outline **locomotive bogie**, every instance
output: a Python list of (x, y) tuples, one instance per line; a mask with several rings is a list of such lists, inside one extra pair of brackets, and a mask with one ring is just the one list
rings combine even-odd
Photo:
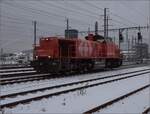
[(55, 60), (45, 59), (47, 60), (38, 60), (32, 61), (32, 64), (31, 64), (35, 69), (36, 71), (41, 72), (59, 73), (70, 72), (77, 72), (91, 70), (94, 68), (94, 61), (87, 59), (79, 59), (81, 60), (76, 59), (72, 59), (68, 61), (67, 59)]

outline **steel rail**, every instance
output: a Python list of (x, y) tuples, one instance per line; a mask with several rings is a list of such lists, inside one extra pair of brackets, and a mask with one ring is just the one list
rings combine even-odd
[(84, 114), (91, 114), (105, 108), (115, 103), (128, 97), (134, 94), (147, 88), (150, 87), (150, 84), (146, 85), (140, 88), (130, 92), (126, 94), (116, 98), (103, 104), (93, 108), (83, 113)]
[[(121, 76), (121, 74), (119, 74), (115, 75), (107, 76), (104, 77), (96, 78), (85, 80), (79, 81), (68, 83), (58, 85), (54, 86), (47, 87), (35, 89), (33, 90), (29, 90), (21, 92), (12, 93), (5, 95), (1, 95), (0, 98), (3, 99), (7, 97), (13, 97), (18, 95), (22, 95), (35, 92), (42, 91), (50, 89), (58, 88), (72, 85), (83, 83), (87, 82), (100, 80), (109, 78)], [(145, 70), (141, 70), (141, 71), (126, 73), (122, 74), (123, 75), (134, 73), (140, 72), (143, 71), (147, 71)]]
[(9, 70), (4, 71), (6, 70), (0, 70), (0, 73), (10, 73), (15, 72), (13, 73), (17, 72), (21, 72), (30, 71), (34, 71), (31, 67), (31, 69), (15, 69), (11, 70), (13, 69)]
[[(2, 85), (11, 84), (24, 82), (33, 81), (44, 79), (47, 79), (55, 77), (54, 76), (50, 74), (42, 76), (37, 76), (37, 79), (36, 77), (32, 78), (32, 76), (29, 80), (29, 77), (25, 78), (26, 77), (19, 77), (14, 79), (13, 77), (11, 80), (11, 78), (7, 80), (8, 79), (4, 80), (6, 79), (1, 79), (0, 81), (0, 85)], [(91, 73), (95, 72), (93, 73), (98, 72), (100, 71), (98, 70), (96, 71), (96, 70), (92, 72), (90, 71), (82, 74)], [(142, 71), (148, 70), (146, 69), (143, 70), (140, 70), (139, 72)], [(137, 72), (139, 71), (133, 71), (131, 73)], [(71, 76), (75, 75), (79, 75), (77, 74), (72, 74)], [(128, 73), (124, 73), (127, 74), (131, 72), (126, 72)], [(20, 79), (22, 80), (19, 80)]]
[(0, 82), (12, 81), (15, 80), (25, 79), (32, 78), (45, 76), (49, 76), (51, 74), (48, 73), (46, 74), (38, 74), (26, 76), (17, 77), (9, 78), (4, 78), (0, 79)]
[(19, 95), (24, 94), (26, 94), (30, 92), (31, 94), (31, 92), (35, 92), (43, 90), (57, 88), (71, 85), (76, 84), (87, 82), (92, 81), (100, 80), (109, 78), (116, 77), (123, 75), (134, 73), (138, 73), (138, 72), (150, 70), (150, 69), (146, 69), (144, 70), (136, 71), (125, 73), (108, 76), (105, 76), (103, 77), (90, 79), (81, 81), (73, 82), (59, 85), (48, 87), (38, 89), (27, 91), (15, 93), (4, 95), (0, 96), (0, 98), (11, 97), (15, 96), (19, 94)]
[(35, 71), (31, 72), (19, 72), (21, 73), (17, 72), (16, 72), (12, 74), (1, 74), (0, 77), (1, 78), (11, 77), (20, 76), (20, 77), (23, 76), (35, 74), (37, 74), (37, 72), (33, 72)]
[(8, 81), (4, 82), (0, 82), (0, 85), (5, 85), (10, 84), (19, 83), (31, 81), (36, 81), (46, 79), (53, 78), (49, 75), (42, 75), (44, 76), (31, 77), (27, 79), (27, 78), (20, 80)]
[(5, 69), (9, 69), (22, 68), (31, 68), (31, 66), (2, 66), (1, 65), (0, 70)]
[[(113, 81), (117, 81), (127, 79), (129, 78), (138, 76), (143, 74), (150, 73), (150, 71), (142, 73), (141, 73), (128, 76), (115, 79), (109, 80), (102, 82), (95, 83), (90, 85), (86, 85), (79, 87), (77, 87), (70, 89), (65, 90), (52, 93), (43, 95), (30, 98), (20, 100), (4, 104), (1, 104), (1, 106), (0, 104), (1, 108), (8, 107), (12, 107), (17, 105), (21, 103), (27, 103), (34, 100), (38, 100), (44, 98), (51, 97), (49, 96), (54, 96), (67, 93), (70, 92), (83, 89), (96, 86), (105, 84), (115, 82)], [(83, 81), (81, 81), (77, 83), (81, 83), (82, 82), (83, 84)], [(67, 86), (69, 85), (64, 85)]]
[[(6, 77), (25, 76), (26, 74), (29, 75), (32, 74), (32, 72), (23, 72), (23, 73), (17, 73), (17, 72), (19, 72), (19, 71), (17, 71), (17, 68), (16, 71), (15, 70), (13, 74), (2, 74), (2, 75), (0, 75), (0, 78), (6, 78)], [(119, 67), (119, 68), (113, 68), (115, 70), (115, 69), (124, 69), (124, 68), (130, 68), (130, 67), (138, 67), (138, 66), (141, 66), (141, 65), (136, 65), (136, 64), (133, 64), (133, 65), (123, 65), (123, 67)], [(97, 68), (91, 71), (88, 71), (87, 73), (99, 72), (100, 69), (102, 70), (102, 68), (97, 69)], [(108, 69), (103, 68), (104, 71), (110, 70)], [(32, 67), (26, 67), (26, 68), (32, 68)], [(142, 66), (146, 64), (142, 64)], [(2, 72), (0, 71), (0, 72)], [(31, 70), (32, 71), (32, 70)], [(34, 70), (33, 70), (34, 71)], [(16, 73), (15, 73), (16, 72)]]
[(150, 113), (150, 107), (147, 108), (147, 109), (142, 112), (142, 114), (148, 114), (149, 111)]

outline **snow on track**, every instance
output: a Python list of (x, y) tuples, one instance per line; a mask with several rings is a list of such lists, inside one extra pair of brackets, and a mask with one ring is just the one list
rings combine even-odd
[(149, 66), (146, 66), (144, 67), (130, 68), (126, 69), (111, 71), (103, 72), (99, 73), (85, 74), (80, 75), (76, 76), (74, 76), (59, 78), (47, 79), (38, 81), (26, 82), (17, 84), (17, 83), (9, 85), (5, 85), (1, 86), (1, 94), (8, 94), (17, 92), (30, 90), (33, 89), (46, 87), (50, 86), (54, 86), (59, 84), (63, 84), (65, 83), (78, 81), (88, 79), (102, 77), (110, 75), (113, 75), (123, 73), (134, 71), (137, 71), (143, 69), (141, 70), (148, 69), (149, 69)]
[(15, 68), (11, 69), (0, 69), (0, 72), (5, 72), (16, 71), (29, 70), (33, 70), (33, 68)]
[[(117, 77), (113, 77), (99, 80), (91, 81), (78, 84), (77, 84), (70, 86), (57, 88), (43, 91), (41, 93), (41, 91), (37, 93), (38, 92), (34, 93), (31, 93), (26, 95), (25, 99), (28, 98), (37, 96), (42, 95), (44, 95), (60, 91), (65, 91), (63, 90), (75, 88), (87, 85), (91, 85), (96, 83), (100, 83), (105, 81), (112, 80), (128, 76), (129, 76), (132, 74), (126, 74), (128, 75), (123, 75), (118, 77), (117, 75)], [(18, 96), (14, 98), (6, 98), (5, 100), (1, 100), (1, 103), (7, 103), (15, 101), (20, 99), (24, 99), (24, 95), (20, 96)], [(138, 73), (132, 73), (133, 76), (135, 74), (140, 74)], [(141, 72), (139, 73), (144, 73), (148, 71), (143, 71), (145, 72)], [(143, 74), (142, 76), (144, 76)]]
[(17, 71), (19, 72), (14, 72), (4, 73), (0, 73), (0, 76), (7, 75), (11, 75), (20, 74), (21, 76), (21, 73), (35, 73), (37, 71)]
[(95, 114), (104, 113), (127, 113), (125, 114), (130, 113), (140, 113), (142, 114), (143, 111), (147, 109), (150, 105), (149, 100), (150, 102), (150, 96), (149, 98), (150, 92), (150, 88), (148, 88), (144, 90), (139, 92), (134, 95), (130, 96), (131, 97), (125, 98), (125, 99), (113, 104), (113, 105), (106, 107), (108, 108), (103, 109), (98, 112), (93, 113)]
[(79, 91), (71, 92), (67, 94), (63, 94), (58, 96), (47, 98), (45, 98), (39, 101), (33, 101), (29, 103), (31, 104), (20, 104), (13, 108), (4, 108), (5, 112), (8, 113), (51, 113), (81, 113), (92, 108), (104, 103), (110, 100), (125, 94), (129, 92), (139, 88), (142, 86), (149, 84), (150, 72), (149, 74), (145, 74), (142, 76), (135, 77), (123, 80), (112, 82), (114, 83), (110, 83), (85, 89)]

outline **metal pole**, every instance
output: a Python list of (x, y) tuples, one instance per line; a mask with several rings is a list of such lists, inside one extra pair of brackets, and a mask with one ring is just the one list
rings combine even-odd
[(90, 34), (90, 27), (88, 27), (88, 34)]
[(104, 8), (104, 39), (106, 39), (106, 28), (107, 30), (106, 23), (107, 25), (106, 18), (107, 18), (106, 15), (107, 8)]
[(108, 23), (109, 17), (107, 15), (106, 24), (106, 36), (108, 39), (108, 25), (109, 27)]
[[(140, 29), (140, 25), (138, 28), (139, 32), (140, 33), (141, 33)], [(138, 40), (138, 45), (140, 42), (138, 38)]]
[(128, 57), (129, 59), (129, 44), (128, 33), (128, 29), (126, 29), (126, 34), (127, 46)]
[(69, 19), (67, 17), (67, 38), (69, 38)]
[(131, 48), (132, 54), (132, 62), (134, 62), (134, 54), (135, 56), (134, 51), (134, 36), (132, 36)]
[[(148, 43), (149, 44), (149, 53), (150, 53), (150, 14), (149, 14), (149, 19), (148, 20), (149, 20), (149, 25), (148, 25), (149, 27), (147, 28), (149, 32), (148, 38), (149, 37), (149, 43)], [(149, 11), (150, 11), (150, 1), (149, 1)], [(149, 82), (150, 82), (150, 78), (149, 78)], [(149, 57), (150, 58), (150, 56)], [(150, 55), (150, 54), (149, 55)], [(150, 62), (150, 61), (149, 62)]]
[(98, 22), (96, 20), (95, 25), (95, 35), (98, 35)]
[(132, 39), (131, 46), (133, 52), (134, 41), (134, 37), (132, 35)]
[[(120, 37), (119, 39), (119, 50), (120, 48)], [(119, 28), (119, 34), (118, 37), (120, 34), (121, 30)]]
[(130, 49), (130, 39), (128, 39), (128, 60), (130, 60), (130, 51), (129, 53)]
[(33, 59), (35, 59), (36, 51), (36, 26), (37, 22), (35, 20), (34, 22), (34, 52)]
[[(0, 34), (2, 33), (1, 30), (2, 32), (1, 28), (2, 30), (2, 25), (1, 27), (2, 21), (1, 20), (2, 20), (1, 16), (2, 18), (2, 1), (0, 1), (1, 5), (0, 3)], [(0, 59), (0, 60), (1, 61), (0, 68), (3, 63), (2, 60), (3, 62), (2, 58), (2, 54), (3, 50), (2, 45), (2, 40), (0, 40), (0, 50), (1, 48)]]

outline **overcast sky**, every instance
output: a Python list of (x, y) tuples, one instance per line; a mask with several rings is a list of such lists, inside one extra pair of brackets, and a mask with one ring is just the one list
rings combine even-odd
[[(6, 53), (11, 51), (15, 52), (20, 51), (27, 49), (31, 49), (33, 42), (33, 21), (36, 20), (37, 22), (37, 37), (46, 36), (55, 36), (64, 35), (64, 31), (66, 27), (66, 18), (69, 18), (69, 24), (70, 28), (74, 28), (80, 31), (87, 31), (90, 26), (90, 30), (94, 30), (94, 25), (95, 21), (99, 21), (99, 29), (102, 30), (103, 28), (103, 12), (104, 7), (109, 8), (107, 14), (109, 14), (110, 19), (109, 24), (110, 24), (109, 28), (129, 27), (136, 26), (147, 26), (149, 22), (150, 16), (149, 18), (150, 12), (150, 0), (132, 0), (134, 1), (126, 0), (106, 0), (108, 1), (102, 0), (63, 0), (0, 0), (0, 48), (3, 48)], [(148, 30), (143, 30), (142, 32), (144, 38), (144, 42), (150, 43)], [(129, 38), (136, 36), (137, 30), (132, 30), (134, 31), (130, 31)], [(112, 37), (117, 37), (118, 32), (108, 34)], [(80, 37), (85, 37), (81, 35), (80, 33)], [(104, 33), (99, 33), (102, 34)], [(37, 42), (38, 44), (38, 39)]]

